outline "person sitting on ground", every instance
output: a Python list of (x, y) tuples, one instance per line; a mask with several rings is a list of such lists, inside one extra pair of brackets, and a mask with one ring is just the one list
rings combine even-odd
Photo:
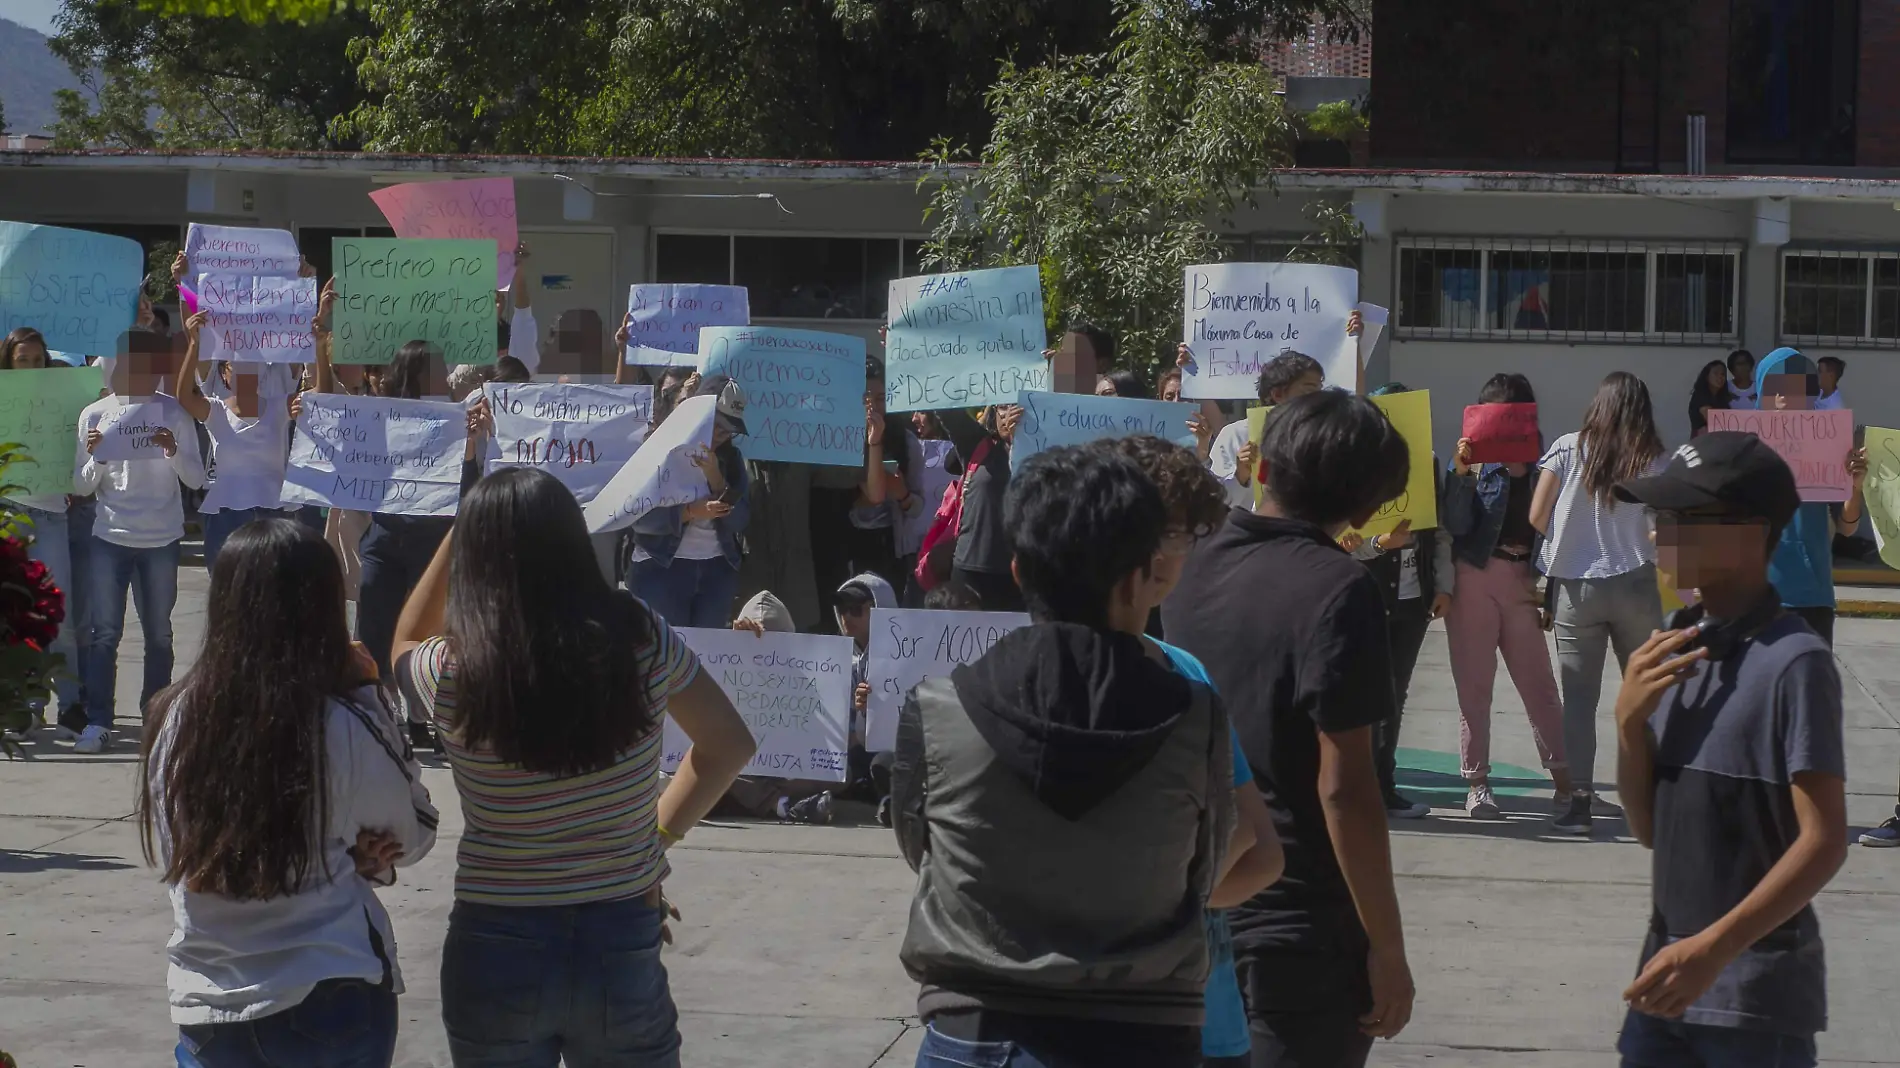
[(924, 597), (922, 607), (927, 610), (952, 611), (984, 611), (981, 599), (974, 590), (963, 584), (950, 580), (934, 588)]
[(1630, 832), (1652, 852), (1653, 904), (1637, 978), (1623, 993), (1629, 1008), (1617, 1046), (1625, 1065), (1816, 1064), (1815, 1034), (1827, 1026), (1824, 944), (1812, 903), (1840, 868), (1846, 851), (1842, 683), (1829, 647), (1783, 600), (1769, 580), (1771, 556), (1800, 503), (1795, 478), (1785, 462), (1753, 434), (1715, 431), (1679, 448), (1661, 473), (1620, 483), (1617, 498), (1655, 509), (1659, 565), (1674, 588), (1699, 589), (1700, 603), (1677, 612), (1630, 656), (1616, 704), (1617, 781)]
[(848, 788), (850, 793), (877, 799), (881, 807), (888, 797), (887, 785), (875, 781), (886, 776), (873, 775), (871, 756), (865, 745), (870, 687), (867, 674), (870, 633), (870, 613), (873, 608), (894, 609), (899, 606), (894, 588), (877, 573), (867, 571), (847, 581), (838, 588), (832, 599), (839, 633), (853, 640), (852, 696)]
[(915, 686), (900, 708), (892, 783), (894, 828), (902, 853), (919, 876), (899, 959), (921, 987), (917, 1009), (927, 1026), (918, 1063), (1138, 1064), (1148, 1068), (1198, 1067), (1210, 953), (1203, 917), (1235, 830), (1231, 741), (1225, 713), (1211, 688), (1172, 669), (1160, 651), (1140, 637), (1156, 588), (1154, 564), (1169, 518), (1160, 492), (1132, 460), (1084, 447), (1059, 447), (1029, 458), (1012, 480), (1005, 513), (1014, 571), (1035, 622), (1003, 636), (978, 660)]

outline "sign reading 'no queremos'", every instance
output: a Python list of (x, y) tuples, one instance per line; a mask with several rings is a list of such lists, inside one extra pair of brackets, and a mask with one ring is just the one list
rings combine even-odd
[(894, 750), (897, 718), (906, 694), (922, 681), (978, 659), (1006, 634), (1031, 622), (1023, 613), (872, 609), (866, 671), (871, 690), (866, 727), (866, 749), (875, 752)]
[[(675, 633), (699, 656), (701, 668), (720, 686), (749, 727), (758, 749), (741, 775), (842, 782), (846, 779), (852, 681), (853, 642), (846, 637), (675, 627)], [(675, 772), (691, 742), (669, 716), (664, 725), (662, 770)]]
[(418, 516), (453, 516), (457, 510), (461, 465), (466, 442), (466, 411), (457, 403), (307, 393), (301, 398), (302, 412), (295, 429), (281, 499), (286, 504), (327, 506), (379, 513)]
[(1350, 268), (1288, 263), (1231, 263), (1190, 266), (1184, 271), (1183, 336), (1192, 360), (1184, 369), (1182, 396), (1197, 399), (1255, 399), (1260, 368), (1286, 350), (1307, 354), (1321, 364), (1327, 383), (1353, 389), (1357, 381), (1359, 340), (1347, 334), (1347, 320), (1357, 305), (1358, 273)]
[(1047, 391), (1050, 387), (1043, 302), (1038, 270), (1033, 265), (895, 279), (890, 283), (886, 361), (887, 408), (894, 412), (1011, 404), (1022, 391)]
[(687, 504), (710, 496), (703, 472), (693, 462), (693, 455), (711, 447), (716, 397), (698, 395), (680, 403), (660, 425), (652, 430), (634, 453), (584, 507), (584, 516), (591, 533), (604, 533), (624, 528), (655, 508)]
[(583, 504), (593, 499), (636, 452), (647, 435), (651, 412), (652, 386), (640, 385), (525, 383), (511, 384), (491, 383), (485, 386), (498, 452), (491, 453), (486, 466), (489, 473), (507, 467), (535, 467), (555, 475)]
[(333, 332), (333, 362), (340, 364), (386, 364), (407, 343), (415, 339), (431, 344), (448, 364), (492, 363), (497, 359), (496, 278), (496, 242), (488, 240), (333, 238), (334, 283), (338, 295)]
[(864, 406), (866, 344), (861, 338), (827, 332), (749, 326), (701, 328), (697, 366), (703, 375), (727, 374), (743, 388), (748, 402), (745, 414), (748, 434), (736, 439), (747, 460), (859, 466), (864, 462), (866, 416)]

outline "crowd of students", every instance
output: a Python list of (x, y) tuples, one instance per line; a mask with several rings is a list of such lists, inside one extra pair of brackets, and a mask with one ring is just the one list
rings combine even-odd
[[(1141, 436), (1048, 450), (1011, 469), (1017, 408), (889, 414), (880, 363), (868, 360), (863, 468), (826, 469), (809, 490), (814, 562), (832, 626), (854, 640), (852, 787), (875, 801), (919, 880), (899, 958), (920, 987), (921, 1065), (1355, 1065), (1409, 1022), (1414, 991), (1388, 844), (1387, 819), (1429, 816), (1395, 780), (1405, 698), (1430, 622), (1445, 619), (1461, 718), (1459, 754), (1470, 818), (1502, 819), (1490, 778), (1491, 695), (1500, 654), (1525, 706), (1553, 789), (1553, 830), (1592, 833), (1600, 679), (1608, 649), (1625, 669), (1615, 713), (1617, 781), (1632, 832), (1655, 853), (1656, 907), (1620, 1043), (1627, 1065), (1810, 1063), (1826, 1017), (1819, 928), (1808, 903), (1840, 865), (1845, 838), (1840, 682), (1832, 660), (1831, 532), (1859, 521), (1865, 455), (1845, 457), (1856, 490), (1843, 507), (1800, 503), (1788, 467), (1752, 436), (1709, 432), (1667, 455), (1642, 380), (1619, 371), (1534, 465), (1416, 456), (1371, 400), (1327, 385), (1319, 362), (1288, 351), (1260, 371), (1263, 434), (1204, 405), (1192, 449)], [(129, 590), (146, 631), (141, 825), (175, 909), (168, 986), (185, 1068), (297, 1063), (321, 1039), (362, 1065), (390, 1062), (402, 985), (393, 930), (374, 890), (432, 847), (438, 811), (418, 775), (416, 743), (441, 747), (466, 816), (442, 966), (442, 1014), (456, 1065), (677, 1065), (678, 1020), (662, 967), (669, 849), (719, 803), (787, 820), (830, 821), (826, 786), (739, 778), (755, 747), (745, 723), (672, 628), (795, 629), (791, 611), (768, 592), (735, 609), (757, 479), (733, 440), (746, 434), (744, 391), (723, 376), (655, 374), (655, 422), (687, 396), (715, 397), (714, 446), (698, 457), (707, 498), (646, 514), (623, 536), (590, 536), (572, 492), (539, 470), (482, 471), (493, 427), (478, 385), (532, 379), (540, 363), (530, 297), (518, 272), (494, 368), (456, 371), (447, 388), (468, 405), (463, 497), (454, 519), (314, 512), (279, 504), (289, 429), (306, 388), (418, 399), (430, 391), (432, 350), (420, 341), (359, 374), (332, 365), (322, 324), (310, 368), (199, 367), (200, 314), (185, 318), (182, 363), (162, 390), (135, 358), (112, 362), (106, 395), (80, 419), (73, 496), (14, 501), (35, 520), (34, 548), (76, 603), (62, 640), (80, 670), (58, 693), (58, 725), (87, 753), (110, 744), (116, 655)], [(863, 751), (869, 612), (898, 605), (1030, 613), (983, 657), (906, 695), (892, 753)], [(1786, 349), (1705, 369), (1690, 409), (1836, 404), (1843, 366)], [(201, 514), (210, 584), (204, 651), (174, 684), (170, 629), (188, 491), (206, 484), (200, 425), (216, 466)], [(161, 458), (97, 461), (95, 418), (127, 396), (157, 399)], [(1357, 535), (1417, 464), (1433, 468), (1442, 528)], [(47, 366), (46, 345), (28, 328), (0, 345), (0, 370)], [(660, 720), (670, 715), (692, 743), (674, 775), (660, 775)], [(1535, 403), (1527, 378), (1497, 374), (1476, 403)], [(1136, 375), (1104, 373), (1097, 394), (1146, 395)], [(1696, 602), (1664, 624), (1665, 581)], [(1155, 393), (1179, 397), (1179, 369)]]

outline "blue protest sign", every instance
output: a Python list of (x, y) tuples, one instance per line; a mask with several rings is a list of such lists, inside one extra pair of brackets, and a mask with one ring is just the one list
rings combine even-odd
[(697, 361), (690, 358), (698, 352), (699, 330), (706, 326), (742, 326), (750, 323), (748, 292), (744, 286), (652, 283), (631, 285), (629, 296), (628, 344), (623, 357), (626, 364), (656, 366), (691, 365)]
[(144, 272), (144, 254), (137, 242), (124, 238), (79, 230), (14, 222), (0, 222), (0, 337), (21, 326), (40, 330), (49, 349), (95, 356), (115, 356), (120, 337), (134, 325)]
[(1047, 344), (1039, 272), (1033, 265), (896, 279), (889, 284), (889, 330), (886, 342), (887, 407), (892, 411), (935, 410), (1012, 403), (1019, 393), (1050, 388), (1049, 364), (1041, 355)]
[(703, 375), (729, 374), (743, 389), (749, 403), (744, 417), (749, 434), (736, 439), (746, 459), (852, 466), (863, 465), (866, 417), (864, 405), (866, 344), (862, 338), (817, 331), (750, 326), (701, 328), (699, 343), (699, 369)]
[(1098, 439), (1148, 434), (1191, 448), (1197, 444), (1186, 420), (1197, 411), (1196, 405), (1108, 396), (1023, 392), (1018, 399), (1023, 411), (1011, 449), (1012, 469), (1019, 468), (1023, 462), (1040, 451), (1060, 446), (1081, 444)]

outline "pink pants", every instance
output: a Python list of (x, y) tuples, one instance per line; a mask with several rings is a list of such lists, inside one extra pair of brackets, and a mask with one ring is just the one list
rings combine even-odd
[(1467, 781), (1487, 777), (1490, 770), (1491, 717), (1498, 650), (1527, 710), (1538, 752), (1546, 769), (1565, 768), (1561, 700), (1532, 593), (1533, 576), (1529, 563), (1492, 558), (1482, 570), (1459, 561), (1454, 596), (1447, 620), (1450, 661), (1461, 714), (1460, 755), (1462, 772)]

